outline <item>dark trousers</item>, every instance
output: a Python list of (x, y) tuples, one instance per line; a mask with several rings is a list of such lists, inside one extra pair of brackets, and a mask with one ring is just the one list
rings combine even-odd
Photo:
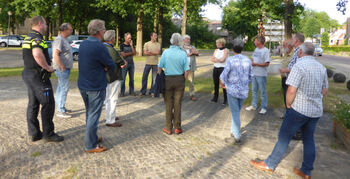
[(55, 103), (53, 93), (52, 86), (50, 80), (48, 80), (44, 83), (42, 83), (39, 71), (25, 70), (22, 73), (22, 77), (27, 87), (28, 95), (27, 117), (28, 131), (29, 135), (32, 136), (41, 135), (38, 118), (39, 108), (41, 104), (41, 110), (42, 126), (43, 132), (43, 136), (50, 136), (54, 134), (54, 126), (53, 119), (55, 107)]
[(152, 80), (151, 87), (149, 93), (149, 94), (154, 93), (154, 86), (157, 73), (157, 65), (150, 65), (146, 64), (144, 68), (142, 79), (142, 87), (140, 92), (143, 94), (146, 94), (147, 90), (148, 76), (151, 69), (152, 71)]
[(171, 131), (174, 125), (175, 130), (176, 129), (181, 129), (181, 103), (184, 92), (185, 84), (185, 79), (183, 75), (179, 76), (166, 76), (165, 79), (165, 92), (164, 99), (166, 110), (166, 129), (170, 131)]
[(283, 94), (284, 100), (285, 108), (287, 108), (286, 105), (286, 95), (288, 87), (287, 83), (286, 85), (286, 80), (287, 78), (286, 77), (282, 77), (281, 85), (282, 85)]
[[(219, 84), (220, 80), (220, 76), (224, 69), (224, 67), (222, 67), (218, 68), (214, 67), (213, 72), (214, 89), (214, 95), (213, 99), (216, 101), (217, 101), (219, 93), (219, 88), (220, 88)], [(224, 102), (228, 101), (227, 100), (227, 96), (226, 89), (223, 89), (224, 98)]]

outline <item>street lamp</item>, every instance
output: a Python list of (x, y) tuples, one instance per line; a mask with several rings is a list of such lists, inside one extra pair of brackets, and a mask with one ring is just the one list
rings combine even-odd
[(7, 41), (7, 47), (9, 47), (9, 43), (10, 33), (10, 18), (12, 14), (12, 12), (10, 11), (8, 11), (9, 20), (8, 21), (8, 41), (7, 39), (8, 43)]

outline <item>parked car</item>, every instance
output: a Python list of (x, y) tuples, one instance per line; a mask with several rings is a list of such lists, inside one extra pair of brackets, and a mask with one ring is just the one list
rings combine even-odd
[(84, 40), (88, 38), (90, 36), (86, 35), (70, 35), (67, 39), (70, 44), (74, 41), (77, 40)]
[(52, 45), (53, 41), (45, 41), (48, 47), (48, 51), (50, 59), (53, 59), (52, 52)]
[(6, 36), (0, 37), (0, 47), (15, 46), (21, 46), (24, 39), (25, 38), (19, 35), (8, 35), (10, 36)]
[(73, 40), (71, 44), (69, 45), (73, 48), (77, 48), (78, 50), (81, 43), (83, 40)]
[[(78, 50), (78, 48), (74, 48), (73, 46), (72, 51), (73, 59), (74, 61), (78, 61), (79, 48)], [(53, 60), (52, 51), (52, 45), (53, 41), (46, 41), (48, 48), (48, 52), (51, 60), (52, 58)]]
[(314, 56), (322, 56), (323, 54), (323, 49), (317, 44), (315, 44), (315, 49)]
[(76, 61), (78, 61), (79, 49), (79, 48), (72, 47), (73, 60)]

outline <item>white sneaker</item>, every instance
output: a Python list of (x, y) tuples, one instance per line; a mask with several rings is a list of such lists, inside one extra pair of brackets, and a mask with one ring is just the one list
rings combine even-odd
[(260, 114), (266, 114), (267, 110), (263, 108), (262, 108), (259, 113)]
[(256, 108), (252, 106), (248, 106), (250, 107), (246, 107), (245, 110), (249, 111), (253, 110), (254, 112), (256, 109)]
[(64, 112), (59, 112), (55, 115), (58, 117), (63, 118), (70, 118), (73, 116)]

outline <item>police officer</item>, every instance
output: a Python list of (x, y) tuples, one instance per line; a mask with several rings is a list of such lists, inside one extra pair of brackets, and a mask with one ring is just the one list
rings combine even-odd
[[(64, 140), (64, 137), (57, 135), (54, 131), (53, 117), (54, 115), (55, 105), (52, 87), (49, 77), (54, 70), (51, 66), (51, 61), (48, 52), (47, 45), (43, 39), (43, 34), (47, 29), (46, 20), (40, 16), (35, 16), (32, 20), (32, 30), (24, 41), (22, 47), (23, 51), (24, 69), (22, 73), (22, 77), (27, 87), (29, 100), (27, 110), (27, 116), (28, 132), (33, 142), (43, 138), (47, 141), (56, 142), (60, 142)], [(43, 132), (40, 131), (38, 115), (40, 105), (42, 106), (41, 110), (42, 126)]]

